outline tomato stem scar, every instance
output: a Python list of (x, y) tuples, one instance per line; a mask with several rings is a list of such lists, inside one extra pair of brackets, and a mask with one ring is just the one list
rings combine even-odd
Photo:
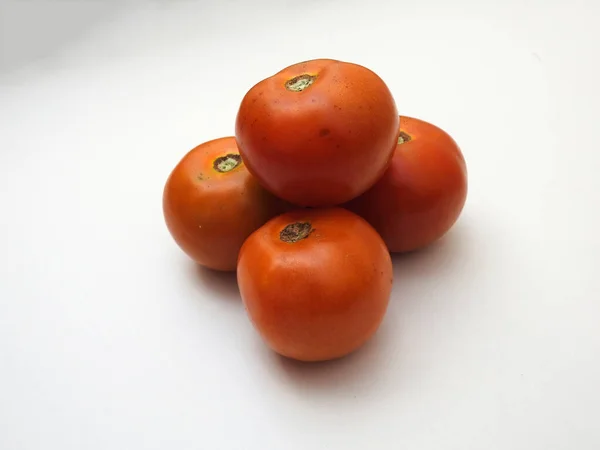
[(294, 243), (306, 238), (313, 231), (312, 226), (309, 222), (296, 222), (288, 225), (280, 232), (280, 240), (287, 243)]
[(398, 139), (398, 143), (399, 145), (409, 141), (412, 139), (411, 136), (403, 131), (401, 131)]
[(314, 82), (317, 77), (316, 75), (304, 74), (297, 76), (286, 81), (285, 86), (287, 90), (295, 92), (299, 92), (304, 90), (314, 83)]
[(234, 169), (239, 166), (242, 162), (242, 157), (238, 154), (228, 154), (218, 158), (214, 160), (213, 169), (221, 173), (225, 173), (230, 171)]

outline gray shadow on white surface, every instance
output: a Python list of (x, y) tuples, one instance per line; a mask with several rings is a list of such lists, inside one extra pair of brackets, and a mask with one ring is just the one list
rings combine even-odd
[(241, 302), (241, 299), (237, 282), (236, 272), (225, 272), (217, 271), (205, 268), (199, 265), (195, 265), (195, 272), (196, 278), (202, 289), (207, 289), (217, 297), (226, 301), (230, 301)]
[[(447, 295), (447, 289), (457, 280), (457, 275), (469, 270), (476, 250), (476, 241), (474, 236), (470, 236), (467, 224), (463, 222), (456, 225), (443, 237), (429, 246), (419, 250), (403, 254), (393, 254), (392, 258), (394, 269), (394, 281), (398, 298), (396, 304), (391, 304), (388, 313), (388, 323), (393, 323), (401, 320), (401, 316), (410, 311), (423, 310), (451, 311), (462, 307), (460, 303), (455, 305), (450, 302), (457, 302), (452, 295)], [(386, 331), (393, 331), (387, 328)]]
[(392, 259), (394, 267), (394, 276), (398, 277), (398, 281), (402, 282), (404, 277), (424, 277), (435, 276), (439, 274), (440, 270), (447, 270), (452, 268), (450, 267), (444, 268), (447, 262), (459, 260), (466, 250), (468, 245), (468, 241), (464, 224), (458, 223), (443, 237), (422, 249), (402, 254), (393, 254)]
[(302, 362), (290, 359), (276, 354), (272, 356), (273, 363), (298, 389), (321, 392), (329, 396), (350, 398), (367, 394), (372, 386), (376, 385), (383, 375), (389, 362), (380, 345), (380, 337), (377, 333), (372, 339), (356, 351), (342, 358), (323, 362)]

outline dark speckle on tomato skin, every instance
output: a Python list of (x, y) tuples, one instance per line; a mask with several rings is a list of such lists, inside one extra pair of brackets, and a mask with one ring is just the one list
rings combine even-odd
[(330, 134), (330, 130), (328, 128), (324, 128), (319, 131), (319, 136), (321, 137), (325, 137)]

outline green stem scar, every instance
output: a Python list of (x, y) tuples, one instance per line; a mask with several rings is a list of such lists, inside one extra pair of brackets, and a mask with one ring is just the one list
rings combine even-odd
[(317, 77), (316, 75), (303, 74), (290, 79), (285, 83), (285, 88), (290, 91), (299, 92), (304, 90), (314, 83)]
[(411, 140), (412, 139), (411, 136), (403, 131), (401, 131), (398, 140), (398, 145), (402, 144)]
[(239, 166), (242, 162), (241, 156), (238, 154), (228, 154), (218, 158), (214, 160), (213, 167), (217, 172), (224, 173), (228, 172), (234, 169)]
[(280, 240), (287, 243), (294, 243), (299, 241), (308, 237), (313, 230), (310, 222), (296, 222), (288, 225), (280, 232)]

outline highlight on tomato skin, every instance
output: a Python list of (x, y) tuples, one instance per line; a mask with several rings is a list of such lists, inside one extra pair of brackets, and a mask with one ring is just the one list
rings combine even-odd
[(185, 154), (170, 174), (166, 182), (163, 193), (163, 212), (166, 225), (171, 235), (180, 248), (193, 260), (201, 266), (220, 271), (235, 271), (240, 248), (247, 237), (271, 218), (289, 209), (289, 205), (267, 192), (247, 170), (241, 158), (233, 135), (202, 143)]
[(448, 232), (459, 218), (466, 202), (468, 187), (467, 165), (461, 150), (453, 138), (445, 131), (435, 125), (420, 119), (400, 115), (400, 136), (390, 166), (379, 181), (365, 193), (343, 206), (363, 217), (379, 232), (391, 252), (403, 253), (421, 249), (438, 240)]
[(273, 218), (251, 235), (243, 245), (239, 255), (237, 277), (241, 296), (250, 320), (267, 346), (277, 353), (286, 357), (307, 362), (336, 359), (354, 352), (374, 335), (382, 322), (388, 306), (392, 285), (392, 264), (390, 255), (381, 237), (364, 219), (346, 209), (335, 208), (297, 209)]
[(236, 116), (235, 135), (243, 158), (249, 170), (267, 190), (293, 204), (303, 207), (327, 207), (341, 204), (363, 193), (381, 177), (390, 161), (398, 138), (398, 112), (393, 95), (383, 80), (373, 71), (357, 64), (329, 59), (317, 59), (292, 65), (257, 83), (243, 97)]

